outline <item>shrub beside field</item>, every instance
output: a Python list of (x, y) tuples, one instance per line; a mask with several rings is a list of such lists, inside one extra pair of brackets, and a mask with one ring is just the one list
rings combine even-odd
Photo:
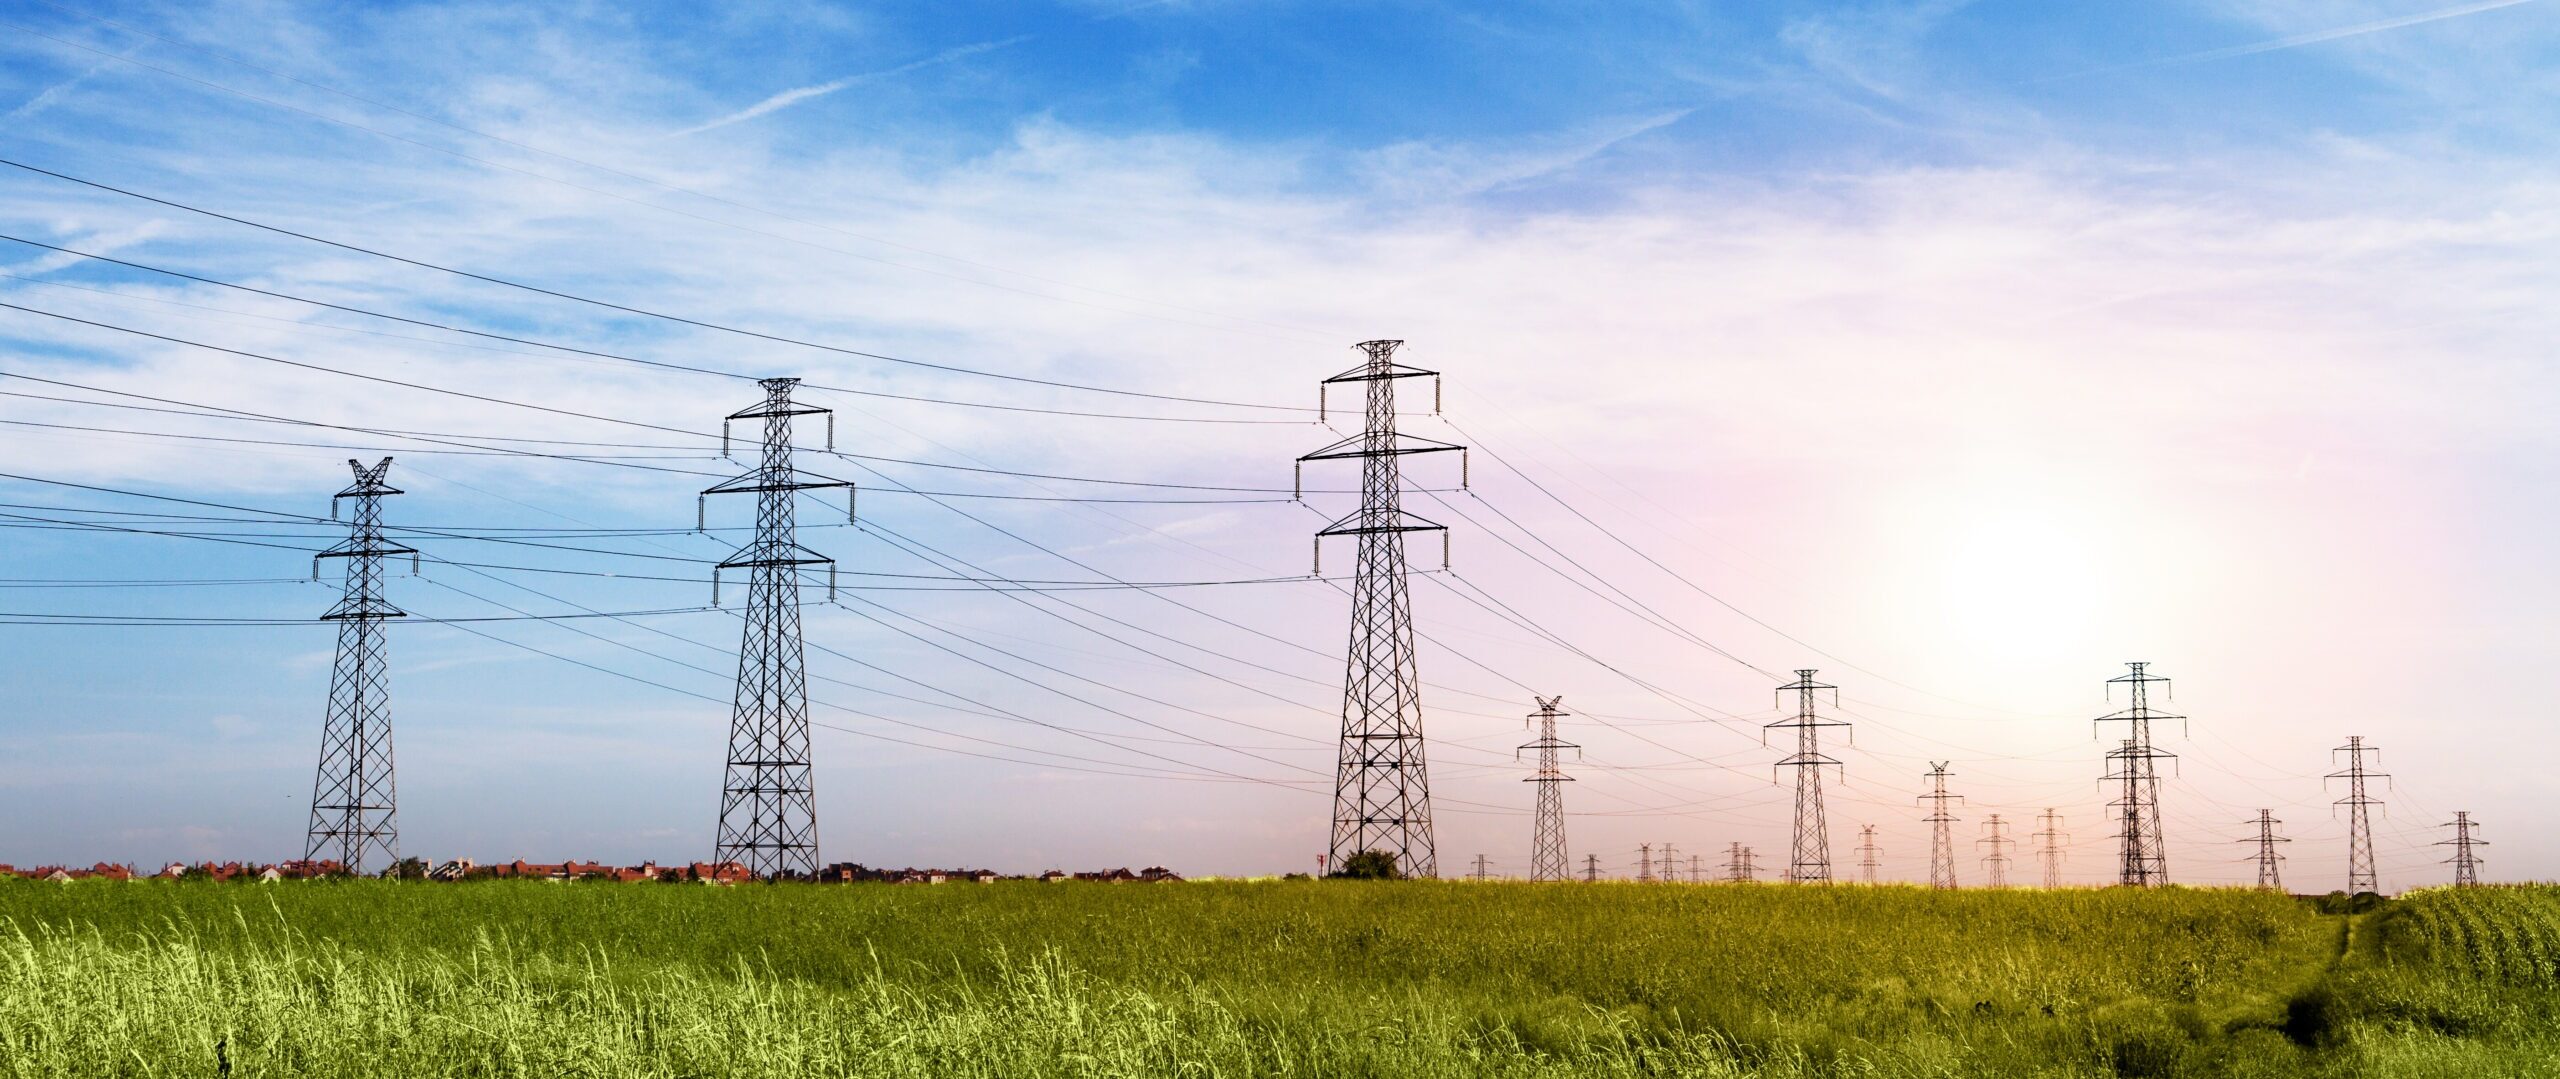
[(2236, 891), (1932, 892), (1908, 888), (1265, 882), (1136, 887), (1056, 885), (690, 888), (350, 881), (251, 886), (169, 883), (0, 884), (0, 1072), (11, 1075), (1395, 1075), (2298, 1075), (2530, 1074), (2560, 1046), (2540, 1017), (2560, 1002), (2560, 889), (2428, 892), (2358, 919), (2323, 915), (2283, 897)]

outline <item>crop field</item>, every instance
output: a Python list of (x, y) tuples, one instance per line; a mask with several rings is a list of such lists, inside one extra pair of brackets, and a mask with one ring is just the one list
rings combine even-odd
[(0, 1072), (8, 1075), (1197, 1076), (2054, 1076), (2169, 1075), (2508, 1076), (2560, 1073), (2560, 888), (2425, 891), (2361, 915), (2324, 914), (2283, 896), (2237, 891), (1929, 891), (1910, 888), (1205, 881), (1178, 885), (698, 886), (346, 881), (263, 884), (0, 882)]

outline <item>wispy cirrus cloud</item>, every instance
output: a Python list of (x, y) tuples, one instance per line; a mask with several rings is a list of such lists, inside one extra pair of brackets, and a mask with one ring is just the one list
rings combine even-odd
[(949, 63), (1009, 47), (1029, 39), (1030, 35), (1018, 36), (969, 44), (946, 49), (931, 56), (883, 70), (859, 73), (826, 82), (778, 92), (745, 108), (701, 124), (670, 133), (669, 138), (689, 136), (756, 119), (810, 100), (831, 94), (861, 83)]

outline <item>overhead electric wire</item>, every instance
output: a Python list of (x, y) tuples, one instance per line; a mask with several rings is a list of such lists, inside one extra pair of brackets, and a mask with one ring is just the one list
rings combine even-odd
[(981, 370), (842, 347), (608, 301), (466, 270), (293, 230), (0, 157), (2, 165), (98, 190), (337, 249), (490, 284), (631, 315), (826, 352), (944, 372), (1075, 391), (1181, 403), (1300, 413), (1317, 411), (1308, 408), (1120, 389)]
[[(1116, 308), (837, 248), (800, 237), (776, 233), (632, 197), (416, 139), (238, 89), (217, 82), (62, 38), (2, 19), (0, 24), (65, 46), (272, 107), (471, 162), (675, 216), (879, 264), (1022, 295), (1209, 329), (1234, 329)], [(760, 208), (471, 129), (215, 53), (220, 57), (282, 78), (453, 129), (667, 190), (891, 247), (1083, 291), (1236, 322), (1253, 323), (1306, 336), (1304, 332), (1264, 321), (1203, 311), (1012, 270), (931, 251)], [(185, 47), (203, 49), (92, 15), (91, 19)]]
[[(640, 357), (546, 340), (477, 329), (302, 296), (71, 248), (1, 232), (0, 239), (93, 261), (339, 312), (585, 357), (752, 382), (758, 375)], [(983, 402), (846, 387), (827, 386), (830, 391), (866, 397), (908, 402), (1068, 417), (1157, 422), (1209, 424), (1295, 425), (1305, 421), (1140, 415)], [(39, 284), (55, 285), (129, 299), (160, 300), (30, 278), (20, 278)], [(349, 328), (280, 320), (292, 325), (339, 329)], [(425, 338), (397, 337), (426, 344), (454, 344)], [(538, 355), (508, 350), (509, 355)]]
[[(1051, 756), (1114, 768), (1127, 768), (1138, 767), (1119, 762), (1109, 761), (1008, 743), (975, 735), (932, 727), (913, 722), (875, 714), (851, 708), (819, 698), (812, 697), (811, 702), (820, 706), (871, 719), (951, 737), (959, 738), (1020, 752)], [(649, 651), (628, 643), (585, 631), (576, 627), (562, 627), (586, 637), (654, 659), (720, 678), (730, 678), (730, 674), (697, 665)], [(1253, 777), (1241, 777), (1233, 773), (1224, 773), (1214, 776), (1203, 773), (1184, 772), (1180, 773), (1164, 773), (1161, 778), (1208, 779), (1214, 778), (1223, 781), (1242, 779), (1247, 781), (1272, 783), (1286, 786), (1288, 781), (1261, 780)], [(647, 630), (670, 639), (725, 654), (725, 650), (665, 631), (635, 623), (627, 623), (635, 628)], [(441, 587), (506, 610), (518, 610), (510, 605), (482, 596), (446, 582), (431, 582)], [(1012, 718), (1066, 732), (1072, 729), (1014, 716), (995, 716), (991, 713), (982, 713), (998, 718)], [(884, 692), (878, 690), (819, 676), (820, 680), (833, 682), (872, 692)], [(584, 610), (583, 606), (527, 588), (526, 590)], [(500, 581), (513, 587), (524, 588), (522, 585)], [(1044, 766), (1038, 762), (1018, 762)], [(823, 726), (827, 725), (813, 721), (813, 725)], [(1183, 762), (1185, 767), (1196, 767)], [(948, 748), (927, 746), (926, 748)], [(919, 745), (923, 743), (909, 743)]]
[[(863, 241), (1040, 282), (1142, 304), (1295, 333), (1305, 333), (1304, 328), (1174, 304), (1066, 280), (1039, 275), (919, 247), (788, 214), (610, 166), (471, 127), (255, 63), (207, 46), (177, 39), (47, 0), (38, 0), (50, 8), (181, 48), (191, 49), (270, 76), (455, 131), (675, 193), (718, 203), (805, 227), (818, 228)], [(218, 83), (172, 72), (163, 73), (250, 99), (264, 101)], [(300, 112), (371, 133), (397, 138), (363, 124), (296, 109)], [(48, 39), (101, 55), (106, 53), (57, 38)], [(714, 222), (723, 226), (738, 227), (728, 222)]]

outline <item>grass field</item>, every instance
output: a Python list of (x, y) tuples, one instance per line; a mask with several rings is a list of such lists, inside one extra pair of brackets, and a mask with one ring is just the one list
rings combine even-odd
[(2350, 919), (2272, 895), (2235, 891), (1932, 892), (1907, 888), (1306, 882), (811, 887), (300, 882), (274, 885), (0, 881), (0, 1072), (9, 1075), (927, 1075), (1474, 1076), (1479, 1075), (2560, 1076), (2560, 888), (2430, 891)]

